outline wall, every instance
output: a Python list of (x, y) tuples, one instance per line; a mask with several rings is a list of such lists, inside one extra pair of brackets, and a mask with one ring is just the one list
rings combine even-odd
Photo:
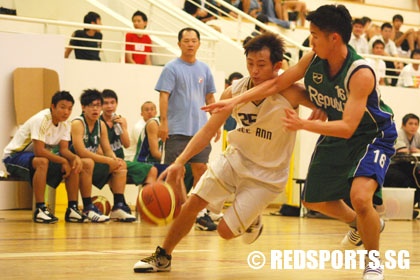
[[(63, 36), (55, 35), (27, 35), (0, 33), (0, 60), (3, 64), (0, 68), (0, 114), (1, 118), (0, 129), (3, 133), (0, 139), (0, 152), (6, 146), (16, 129), (13, 102), (12, 71), (17, 67), (43, 67), (56, 70), (60, 75), (60, 89), (70, 91), (76, 100), (72, 115), (77, 117), (81, 112), (79, 97), (83, 89), (94, 88), (101, 90), (108, 88), (115, 90), (119, 97), (119, 106), (118, 113), (126, 117), (130, 128), (136, 123), (140, 116), (140, 107), (143, 102), (150, 100), (158, 104), (158, 93), (153, 89), (163, 67), (157, 66), (132, 65), (116, 63), (95, 62), (63, 58), (63, 52), (66, 41)], [(18, 207), (21, 197), (32, 197), (31, 193), (21, 194), (21, 189), (14, 182), (0, 182), (0, 209), (9, 209)], [(216, 96), (217, 100), (224, 87), (224, 73), (217, 70), (214, 74), (217, 92)], [(221, 150), (221, 143), (216, 143), (213, 150), (217, 152)], [(0, 170), (5, 170), (3, 163), (0, 163)]]
[[(4, 148), (14, 134), (16, 121), (13, 100), (12, 74), (14, 69), (18, 67), (43, 67), (56, 70), (59, 74), (60, 78), (60, 85), (63, 81), (62, 79), (64, 68), (63, 50), (64, 42), (64, 37), (46, 35), (42, 36), (36, 35), (27, 35), (0, 33), (0, 59), (1, 63), (0, 72), (0, 117), (1, 115), (0, 129), (2, 137), (0, 137), (0, 150), (2, 155)], [(17, 208), (24, 200), (25, 204), (32, 196), (31, 191), (28, 187), (28, 184), (9, 182), (0, 182), (0, 209)], [(2, 161), (0, 165), (0, 170), (5, 170)]]

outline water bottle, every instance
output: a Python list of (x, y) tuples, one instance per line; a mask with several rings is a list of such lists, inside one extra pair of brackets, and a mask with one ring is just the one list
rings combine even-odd
[[(116, 135), (121, 135), (123, 132), (122, 128), (120, 124), (116, 122), (115, 121), (113, 127)], [(117, 116), (116, 113), (113, 113), (112, 116), (113, 121)]]

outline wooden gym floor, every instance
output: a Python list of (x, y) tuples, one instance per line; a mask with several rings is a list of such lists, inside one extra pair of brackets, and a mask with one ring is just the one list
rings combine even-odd
[[(31, 210), (0, 211), (0, 279), (178, 279), (282, 279), (286, 280), (291, 279), (361, 279), (362, 269), (334, 269), (331, 264), (327, 264), (325, 269), (270, 269), (270, 251), (277, 250), (284, 252), (288, 250), (327, 250), (331, 252), (338, 249), (340, 241), (347, 230), (346, 226), (334, 220), (323, 219), (272, 216), (268, 213), (276, 209), (267, 209), (263, 216), (264, 226), (263, 234), (254, 244), (244, 245), (239, 238), (231, 241), (225, 241), (218, 237), (216, 232), (204, 232), (192, 230), (188, 236), (182, 241), (173, 253), (172, 271), (168, 273), (158, 273), (138, 274), (133, 272), (133, 264), (139, 259), (150, 255), (155, 249), (156, 245), (161, 244), (166, 231), (165, 227), (155, 227), (136, 222), (131, 224), (111, 222), (104, 224), (69, 224), (64, 222), (64, 209), (57, 208), (57, 215), (61, 220), (55, 225), (36, 224), (31, 221)], [(412, 221), (388, 221), (381, 237), (381, 250), (407, 250), (410, 254), (410, 269), (389, 269), (385, 271), (386, 279), (420, 279), (420, 220)], [(267, 263), (259, 270), (251, 269), (246, 259), (253, 251), (259, 251), (266, 257)], [(261, 258), (251, 258), (260, 264)]]

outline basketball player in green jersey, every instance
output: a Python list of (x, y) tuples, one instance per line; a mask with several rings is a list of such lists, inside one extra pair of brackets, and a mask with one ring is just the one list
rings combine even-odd
[[(102, 91), (102, 96), (104, 101), (102, 107), (102, 113), (100, 118), (105, 124), (107, 129), (109, 142), (113, 151), (118, 158), (124, 159), (125, 157), (123, 147), (128, 148), (130, 145), (130, 141), (127, 126), (127, 122), (125, 118), (115, 114), (118, 103), (118, 95), (112, 90), (106, 89)], [(132, 161), (125, 161), (127, 166), (127, 177), (136, 185), (144, 184), (143, 185), (155, 182), (157, 177), (157, 169), (151, 164)]]
[(82, 158), (91, 158), (95, 163), (92, 179), (92, 183), (101, 190), (108, 181), (112, 191), (114, 199), (114, 203), (109, 217), (103, 215), (92, 203), (90, 193), (82, 194), (84, 209), (88, 216), (97, 214), (99, 218), (93, 217), (91, 221), (101, 222), (109, 220), (109, 218), (125, 222), (133, 222), (137, 218), (131, 214), (131, 210), (126, 203), (124, 195), (127, 175), (127, 167), (124, 160), (117, 157), (110, 146), (106, 126), (104, 122), (100, 120), (100, 113), (102, 109), (103, 98), (100, 92), (94, 89), (86, 89), (80, 97), (83, 114), (72, 121), (71, 134), (73, 148), (78, 155)]
[[(276, 93), (304, 77), (306, 89), (312, 102), (327, 112), (329, 122), (320, 122), (300, 119), (296, 113), (286, 109), (285, 127), (293, 131), (302, 129), (321, 134), (316, 146), (308, 172), (307, 179), (303, 195), (303, 203), (307, 207), (349, 224), (351, 229), (342, 241), (343, 245), (359, 245), (363, 243), (366, 250), (376, 254), (379, 250), (379, 237), (383, 224), (374, 208), (374, 199), (376, 204), (382, 204), (380, 193), (386, 171), (390, 162), (390, 158), (395, 152), (393, 145), (397, 136), (392, 110), (382, 102), (373, 69), (348, 44), (352, 30), (352, 18), (344, 5), (325, 5), (308, 14), (307, 19), (310, 23), (313, 51), (305, 55), (301, 60), (278, 77), (255, 87), (243, 95), (206, 106), (204, 110), (214, 112), (222, 110), (229, 110), (238, 104), (252, 100), (258, 100)], [(368, 259), (363, 275), (363, 279), (383, 279), (383, 268), (369, 265)], [(353, 210), (343, 200), (349, 198), (352, 204)]]

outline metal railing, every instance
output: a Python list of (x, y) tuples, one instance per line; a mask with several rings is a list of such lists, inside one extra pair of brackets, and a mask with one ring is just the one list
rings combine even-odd
[[(69, 29), (70, 27), (74, 29), (98, 29), (98, 25), (86, 24), (72, 22), (14, 16), (4, 15), (0, 15), (0, 31), (12, 33), (26, 33), (31, 34), (35, 33), (48, 34), (55, 34), (64, 35), (69, 43), (71, 39), (90, 41), (99, 41), (93, 39), (73, 38), (69, 32), (64, 33), (60, 28)], [(121, 62), (125, 61), (126, 46), (125, 37), (126, 33), (147, 34), (154, 38), (166, 38), (170, 41), (177, 41), (177, 33), (151, 30), (141, 30), (129, 28), (112, 26), (100, 25), (99, 29), (104, 33), (109, 34), (113, 32), (114, 36), (106, 36), (101, 40), (102, 46), (99, 50), (105, 55), (104, 61)], [(204, 35), (201, 36), (201, 46), (200, 59), (206, 62), (212, 67), (214, 67), (214, 45), (218, 40), (217, 38)], [(173, 44), (164, 44), (165, 41), (159, 40), (159, 44), (154, 41), (151, 45), (153, 49), (151, 56), (173, 58), (179, 56), (179, 48)], [(27, 29), (23, 32), (14, 28), (16, 22), (28, 24)], [(82, 47), (66, 45), (66, 47), (70, 47), (74, 49), (98, 50), (97, 48)], [(117, 53), (118, 60), (106, 59), (107, 55), (111, 53)], [(108, 37), (115, 37), (118, 39), (105, 39)]]
[[(153, 51), (150, 55), (153, 57), (159, 57), (168, 60), (173, 58), (179, 56), (179, 50), (175, 43), (177, 40), (177, 34), (174, 29), (178, 30), (186, 24), (198, 28), (203, 28), (206, 32), (202, 32), (199, 59), (204, 61), (210, 65), (214, 70), (215, 66), (215, 44), (222, 40), (226, 43), (238, 49), (239, 59), (243, 59), (242, 50), (242, 45), (240, 40), (241, 32), (241, 27), (245, 21), (261, 28), (278, 34), (284, 39), (288, 47), (297, 50), (308, 51), (310, 48), (305, 47), (284, 35), (277, 29), (265, 24), (246, 14), (222, 0), (215, 0), (218, 6), (213, 5), (211, 6), (216, 12), (209, 10), (207, 11), (220, 20), (226, 20), (233, 21), (237, 28), (237, 37), (232, 39), (197, 20), (193, 17), (189, 17), (177, 7), (170, 5), (163, 0), (119, 0), (123, 3), (134, 9), (141, 2), (144, 7), (149, 13), (149, 19), (151, 27), (146, 30), (141, 30), (130, 28), (101, 25), (100, 28), (102, 32), (117, 34), (117, 39), (108, 40), (108, 36), (103, 36), (101, 52), (105, 55), (104, 61), (114, 61), (107, 58), (107, 54), (117, 54), (118, 59), (115, 62), (125, 62), (125, 34), (129, 33), (142, 34), (147, 34), (152, 37), (152, 45)], [(4, 15), (0, 15), (0, 31), (13, 32), (13, 26), (6, 28), (7, 22), (17, 22), (28, 23), (34, 25), (41, 25), (36, 33), (55, 34), (63, 34), (64, 32), (58, 28), (50, 28), (53, 26), (67, 28), (98, 28), (97, 25), (84, 24), (72, 22), (32, 18)], [(385, 61), (397, 61), (405, 63), (419, 63), (419, 61), (406, 58), (401, 58), (385, 56), (377, 56), (369, 54), (363, 54), (364, 57), (379, 58)], [(170, 27), (164, 19), (166, 13), (178, 19), (183, 24), (174, 24)], [(132, 25), (128, 15), (115, 14), (116, 17), (120, 17), (125, 24)], [(105, 4), (100, 3), (101, 0), (88, 0), (88, 1), (100, 6)], [(293, 57), (289, 64), (294, 64), (298, 59)], [(70, 32), (66, 31), (65, 36), (70, 40)], [(229, 14), (226, 10), (236, 13), (236, 17)], [(90, 48), (78, 47), (81, 49), (92, 49)], [(388, 75), (386, 78), (395, 78)], [(114, 13), (114, 11), (108, 11), (108, 13)], [(32, 33), (29, 29), (26, 33)], [(83, 40), (81, 37), (76, 40)]]

